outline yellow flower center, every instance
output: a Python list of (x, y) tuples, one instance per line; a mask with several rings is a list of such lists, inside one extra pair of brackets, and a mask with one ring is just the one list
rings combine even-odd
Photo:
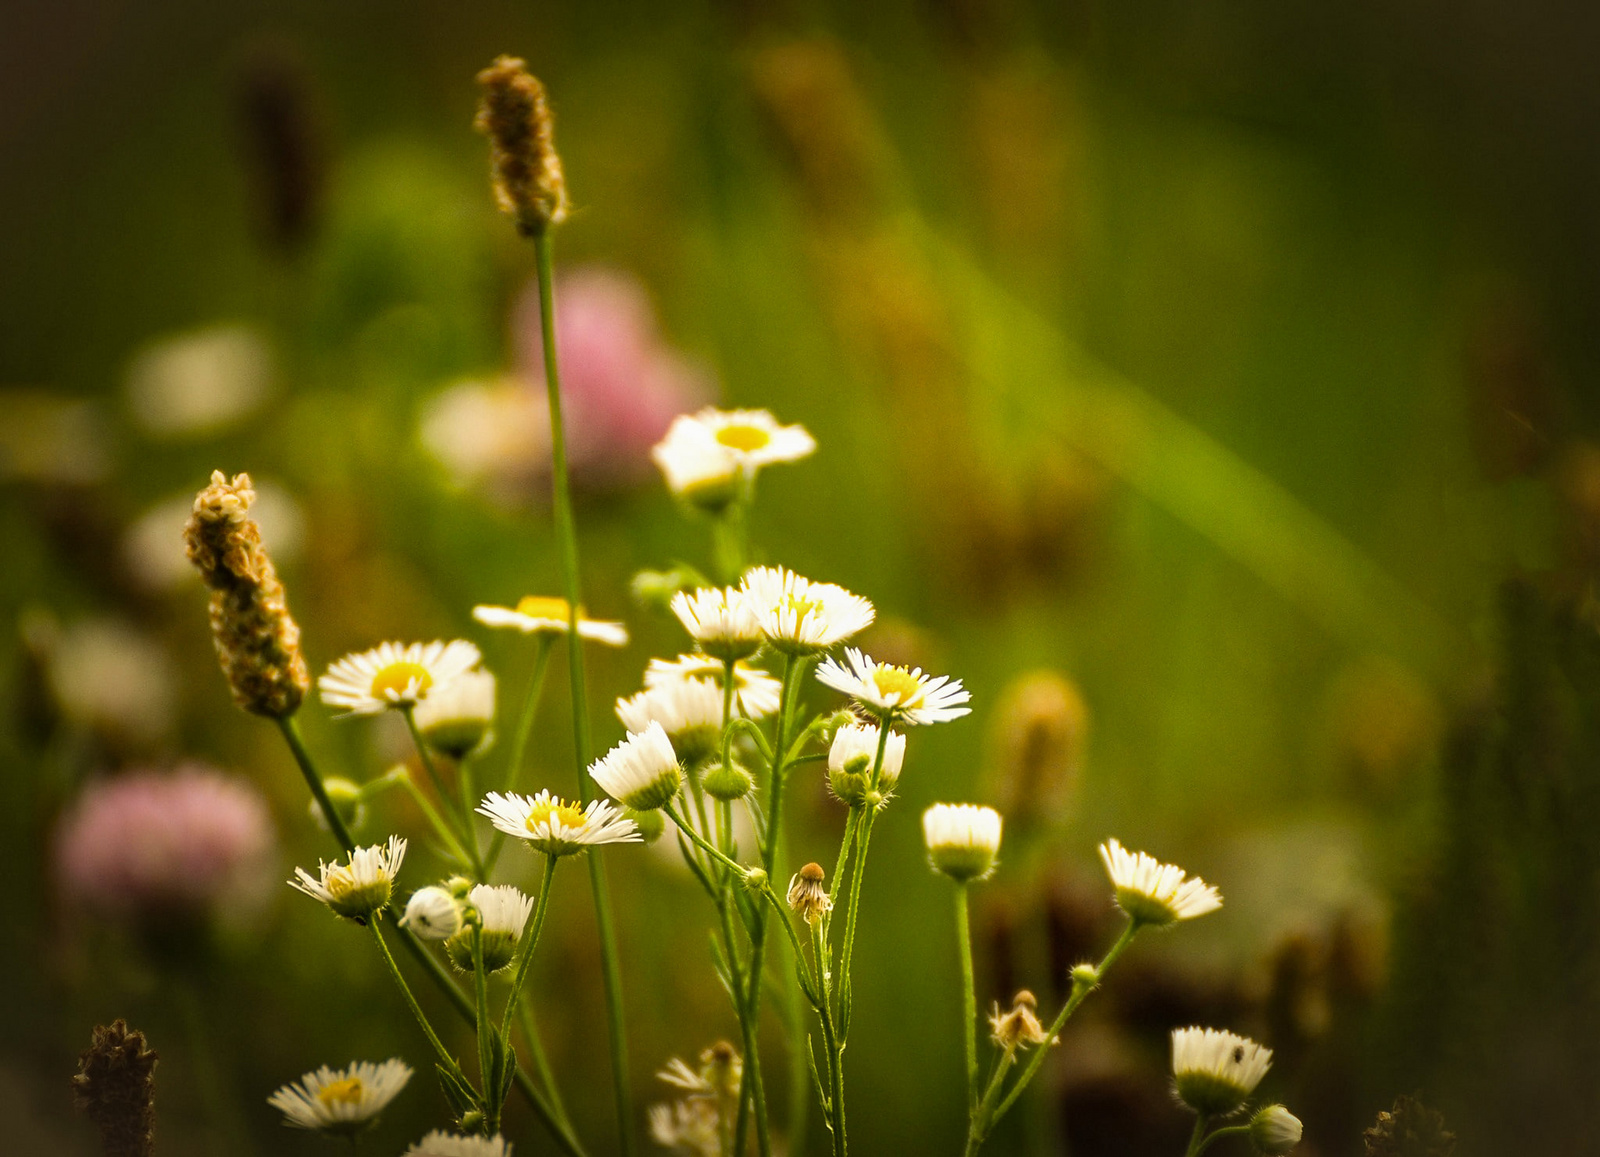
[(332, 1106), (336, 1104), (349, 1105), (360, 1105), (365, 1091), (362, 1080), (354, 1075), (330, 1083), (322, 1088), (317, 1095), (320, 1102), (325, 1106)]
[(374, 698), (387, 700), (389, 692), (403, 695), (414, 688), (415, 694), (423, 694), (431, 687), (433, 680), (430, 672), (423, 665), (412, 662), (398, 662), (385, 667), (375, 674), (372, 680), (370, 693)]
[(819, 600), (806, 598), (796, 595), (788, 595), (786, 601), (786, 606), (796, 614), (797, 622), (803, 621), (806, 616), (812, 614), (820, 616), (824, 610), (824, 603)]
[(922, 689), (920, 680), (906, 668), (887, 664), (879, 664), (874, 671), (872, 679), (882, 697), (902, 707), (912, 707), (921, 697)]
[(531, 811), (526, 821), (526, 825), (529, 831), (535, 831), (541, 823), (553, 819), (568, 828), (582, 828), (586, 822), (585, 814), (577, 807), (571, 804), (553, 802), (536, 805)]
[[(569, 604), (564, 598), (547, 596), (525, 596), (519, 600), (515, 609), (520, 614), (533, 618), (549, 619), (565, 622), (569, 619)], [(578, 613), (582, 616), (581, 606)]]
[(336, 899), (343, 899), (356, 890), (357, 884), (353, 873), (349, 867), (340, 867), (331, 871), (328, 875), (324, 885), (329, 895)]
[(743, 452), (749, 452), (761, 449), (767, 446), (771, 440), (771, 434), (762, 427), (746, 424), (731, 424), (721, 427), (716, 434), (716, 438), (719, 443), (732, 449)]

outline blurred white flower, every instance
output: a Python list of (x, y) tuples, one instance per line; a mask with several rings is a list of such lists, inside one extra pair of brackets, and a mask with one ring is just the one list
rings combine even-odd
[(268, 1098), (268, 1102), (283, 1113), (286, 1125), (332, 1134), (353, 1134), (364, 1130), (404, 1087), (412, 1075), (410, 1067), (397, 1058), (382, 1063), (356, 1062), (344, 1069), (335, 1070), (325, 1066), (306, 1074), (298, 1081), (281, 1087)]
[(28, 627), (29, 634), (46, 659), (50, 688), (63, 713), (72, 721), (118, 737), (149, 744), (170, 732), (175, 720), (174, 670), (169, 656), (160, 643), (126, 623), (111, 618), (91, 619), (60, 629), (45, 612), (38, 613)]
[(255, 329), (241, 325), (221, 325), (166, 338), (145, 347), (130, 362), (125, 383), (128, 402), (137, 424), (147, 433), (159, 437), (200, 436), (219, 432), (242, 421), (263, 404), (272, 391), (274, 374), (272, 354), (265, 339)]
[(103, 413), (96, 403), (62, 396), (47, 389), (31, 387), (7, 387), (0, 390), (0, 481), (24, 481), (78, 485), (90, 484), (104, 477), (111, 467), (110, 440)]

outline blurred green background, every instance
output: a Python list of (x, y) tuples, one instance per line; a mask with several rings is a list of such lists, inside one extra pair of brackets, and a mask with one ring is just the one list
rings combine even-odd
[[(473, 637), (515, 703), (530, 654), (472, 625), (470, 606), (555, 589), (558, 573), (538, 456), (472, 414), (429, 442), (442, 391), (515, 408), (530, 252), (491, 205), (472, 75), (500, 51), (522, 55), (550, 87), (576, 212), (555, 243), (563, 272), (602, 266), (648, 290), (661, 335), (716, 397), (807, 425), (820, 453), (763, 475), (753, 534), (763, 556), (872, 597), (881, 614), (868, 648), (964, 679), (974, 716), (914, 735), (899, 800), (876, 829), (848, 1065), (857, 1152), (955, 1152), (962, 1124), (955, 954), (946, 886), (923, 866), (916, 815), (940, 798), (1013, 803), (1004, 870), (977, 898), (980, 1004), (1028, 985), (1051, 1004), (1066, 968), (1104, 945), (1110, 912), (1092, 849), (1109, 834), (1200, 873), (1229, 899), (1220, 915), (1141, 944), (993, 1146), (995, 1152), (1177, 1153), (1186, 1123), (1163, 1089), (1165, 1031), (1196, 1020), (1252, 1032), (1280, 1051), (1268, 1089), (1307, 1119), (1306, 1153), (1356, 1154), (1375, 1112), (1411, 1091), (1444, 1111), (1465, 1153), (1596, 1153), (1591, 1108), (1600, 1086), (1600, 659), (1591, 586), (1600, 550), (1600, 450), (1592, 442), (1597, 302), (1594, 10), (1575, 4), (1028, 4), (1019, 0), (838, 4), (231, 3), (18, 0), (0, 16), (0, 855), (15, 907), (0, 924), (0, 1099), (17, 1152), (93, 1153), (65, 1082), (93, 1024), (125, 1015), (157, 1046), (161, 1152), (315, 1153), (328, 1143), (282, 1129), (264, 1096), (315, 1065), (424, 1051), (365, 939), (283, 889), (200, 961), (160, 962), (126, 929), (74, 910), (52, 867), (58, 821), (87, 781), (197, 759), (246, 777), (271, 801), (281, 873), (326, 853), (292, 763), (263, 722), (234, 710), (210, 652), (202, 592), (177, 563), (181, 509), (214, 469), (251, 472), (278, 513), (266, 524), (313, 669), (386, 638)], [(662, 849), (611, 852), (636, 1090), (665, 1100), (654, 1069), (737, 1031), (709, 970), (707, 905)], [(706, 528), (680, 516), (640, 454), (601, 443), (579, 504), (588, 606), (633, 627), (633, 646), (589, 655), (599, 743), (621, 734), (606, 705), (683, 642), (675, 624), (629, 602), (637, 568), (708, 559)], [(536, 973), (539, 1013), (582, 1133), (603, 1153), (613, 1144), (597, 957), (582, 873), (565, 871)], [(1043, 668), (1072, 680), (1058, 791), (1034, 792), (1013, 678)], [(307, 704), (302, 722), (327, 764), (364, 779), (399, 757), (396, 735)], [(843, 818), (816, 778), (796, 785), (796, 854), (829, 862)], [(366, 1148), (394, 1153), (444, 1117), (437, 1090), (419, 1076)], [(552, 679), (536, 742), (539, 783), (571, 791), (565, 691)], [(368, 829), (421, 835), (414, 814), (386, 797)], [(523, 1154), (546, 1149), (521, 1109), (508, 1126)], [(404, 879), (428, 878), (419, 840)]]

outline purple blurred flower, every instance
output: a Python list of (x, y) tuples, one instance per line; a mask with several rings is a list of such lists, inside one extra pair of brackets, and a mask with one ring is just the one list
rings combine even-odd
[(198, 920), (239, 905), (252, 907), (270, 883), (275, 832), (266, 803), (251, 786), (202, 765), (190, 764), (169, 773), (138, 771), (91, 783), (61, 821), (57, 843), (57, 866), (65, 895), (100, 914), (146, 924)]
[[(570, 464), (577, 482), (595, 489), (630, 483), (651, 473), (649, 449), (664, 433), (672, 418), (712, 400), (715, 385), (709, 372), (686, 359), (661, 339), (648, 292), (632, 274), (600, 267), (583, 267), (559, 276), (556, 285), (556, 326)], [(542, 394), (544, 375), (537, 285), (530, 283), (516, 306), (513, 319), (519, 374)]]

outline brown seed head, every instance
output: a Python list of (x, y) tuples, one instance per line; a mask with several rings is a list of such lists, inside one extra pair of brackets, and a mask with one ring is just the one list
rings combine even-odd
[(1031, 991), (1024, 989), (1018, 991), (1010, 1009), (1002, 1011), (998, 1004), (994, 1004), (989, 1018), (992, 1038), (996, 1044), (1009, 1052), (1021, 1047), (1029, 1047), (1044, 1044), (1048, 1036), (1036, 1015), (1037, 1001)]
[(788, 902), (792, 909), (799, 913), (808, 925), (813, 924), (831, 909), (832, 901), (823, 883), (825, 872), (817, 863), (808, 863), (792, 878), (787, 896)]
[(78, 1072), (72, 1079), (76, 1103), (100, 1133), (103, 1150), (107, 1157), (152, 1157), (154, 1150), (153, 1071), (158, 1059), (141, 1032), (130, 1030), (120, 1018), (111, 1025), (95, 1027), (90, 1048), (81, 1054)]
[(544, 86), (527, 69), (523, 59), (502, 55), (476, 77), (483, 91), (474, 126), (490, 138), (492, 185), (499, 208), (515, 219), (523, 236), (535, 236), (566, 219), (569, 205), (562, 166), (553, 142), (553, 120)]
[(299, 644), (299, 629), (288, 611), (284, 589), (260, 540), (259, 528), (247, 512), (255, 497), (248, 474), (237, 474), (230, 483), (220, 471), (215, 471), (209, 486), (199, 493), (185, 531), (188, 556), (211, 591), (210, 616), (215, 648), (236, 702), (247, 711), (273, 718), (285, 718), (297, 711), (311, 680)]

